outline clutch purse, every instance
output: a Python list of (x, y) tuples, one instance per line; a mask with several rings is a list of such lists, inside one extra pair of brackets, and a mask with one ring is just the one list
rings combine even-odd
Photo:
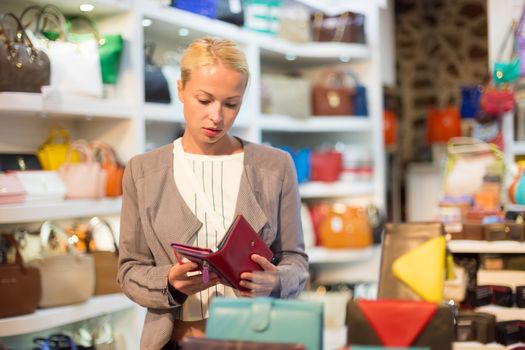
[(263, 269), (259, 265), (251, 260), (251, 254), (257, 254), (266, 258), (271, 262), (273, 254), (262, 239), (258, 235), (242, 215), (238, 215), (219, 244), (217, 252), (207, 248), (202, 248), (176, 243), (171, 244), (173, 250), (178, 260), (182, 256), (198, 264), (201, 268), (203, 272), (203, 279), (206, 283), (209, 278), (209, 272), (214, 272), (220, 277), (223, 283), (239, 290), (247, 291), (248, 290), (240, 285), (240, 275), (244, 272), (260, 271)]
[(433, 350), (451, 350), (454, 337), (454, 327), (453, 314), (449, 307), (435, 303), (403, 300), (361, 300), (357, 301), (349, 301), (347, 315), (348, 332), (347, 337), (349, 344), (368, 345), (380, 345), (390, 347), (427, 347)]
[(440, 302), (443, 297), (443, 291), (446, 254), (446, 242), (442, 223), (424, 223), (387, 224), (384, 240), (378, 294), (378, 299), (401, 299)]
[(307, 350), (321, 350), (323, 342), (323, 304), (319, 302), (296, 300), (284, 300), (266, 297), (252, 298), (227, 298), (217, 297), (212, 300), (209, 310), (209, 317), (206, 324), (206, 337), (213, 339), (223, 339), (249, 341), (273, 343), (299, 343), (305, 345)]

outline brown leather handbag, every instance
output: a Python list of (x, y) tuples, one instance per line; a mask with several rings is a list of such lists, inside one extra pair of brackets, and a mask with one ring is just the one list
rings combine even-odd
[(329, 41), (364, 44), (366, 43), (365, 24), (365, 16), (362, 14), (350, 12), (345, 12), (339, 15), (331, 16), (325, 14), (321, 12), (317, 12), (311, 16), (313, 39), (314, 41), (323, 42), (331, 42)]
[(29, 266), (25, 266), (20, 252), (18, 243), (12, 234), (3, 234), (2, 237), (12, 246), (16, 249), (16, 264), (0, 264), (0, 318), (15, 316), (32, 313), (36, 310), (38, 304), (41, 297), (41, 283), (39, 270)]
[[(3, 34), (4, 39), (0, 41), (0, 91), (25, 92), (33, 92), (40, 93), (42, 86), (50, 84), (50, 62), (46, 53), (36, 48), (27, 35), (18, 17), (12, 13), (5, 13), (0, 19), (0, 34)], [(14, 32), (6, 30), (8, 19), (14, 19), (16, 26), (14, 38), (10, 38), (8, 33)]]
[(343, 72), (335, 70), (330, 70), (322, 73), (321, 78), (318, 83), (313, 86), (312, 91), (312, 110), (314, 116), (331, 116), (338, 115), (347, 116), (352, 115), (354, 110), (353, 103), (355, 93), (354, 88), (345, 86), (345, 78)]
[[(112, 229), (109, 223), (98, 217), (93, 217), (90, 221), (90, 227), (92, 236), (98, 235), (98, 241), (104, 238), (100, 237), (105, 233), (110, 236), (110, 240), (112, 241), (113, 251), (95, 250), (91, 252), (94, 260), (95, 274), (95, 295), (100, 295), (116, 293), (122, 292), (117, 282), (118, 262), (118, 246)], [(95, 249), (101, 249), (100, 248), (100, 243), (98, 248), (96, 243), (97, 239), (94, 239), (95, 243)]]

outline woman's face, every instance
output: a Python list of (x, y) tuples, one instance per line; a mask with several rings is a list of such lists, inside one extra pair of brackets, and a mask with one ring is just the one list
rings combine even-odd
[(246, 86), (246, 78), (242, 73), (219, 64), (203, 66), (191, 72), (191, 76), (183, 89), (180, 79), (178, 85), (178, 92), (179, 100), (184, 104), (184, 114), (186, 125), (184, 140), (185, 151), (193, 153), (201, 153), (218, 154), (229, 151), (227, 147), (232, 144), (228, 137), (224, 137), (231, 128), (240, 109)]

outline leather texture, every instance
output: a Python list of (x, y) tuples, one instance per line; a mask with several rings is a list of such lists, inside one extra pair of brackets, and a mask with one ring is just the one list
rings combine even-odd
[(508, 240), (522, 242), (525, 240), (525, 236), (524, 229), (525, 227), (523, 223), (506, 222), (504, 223), (500, 223), (488, 224), (484, 225), (484, 232), (485, 240), (490, 241), (495, 241)]
[(95, 251), (91, 253), (93, 255), (95, 276), (95, 288), (94, 295), (100, 295), (116, 293), (120, 293), (121, 290), (117, 282), (118, 260), (118, 255), (116, 252), (102, 251)]
[(350, 12), (345, 12), (339, 15), (333, 16), (318, 12), (312, 15), (312, 24), (313, 40), (323, 42), (331, 42), (329, 41), (365, 44), (366, 43), (365, 24), (365, 16), (362, 14)]
[(31, 313), (35, 311), (41, 296), (41, 280), (39, 270), (29, 266), (25, 266), (20, 252), (18, 243), (11, 234), (3, 234), (1, 237), (7, 240), (9, 245), (14, 246), (16, 250), (16, 264), (0, 264), (0, 318), (22, 315)]
[[(437, 222), (429, 222), (425, 223), (415, 223), (387, 224), (383, 244), (378, 292), (378, 299), (391, 299), (422, 300), (424, 299), (406, 284), (396, 277), (392, 270), (392, 266), (397, 259), (403, 255), (417, 248), (421, 245), (435, 237), (444, 237), (444, 230), (442, 224)], [(429, 265), (432, 262), (428, 261), (427, 262), (418, 264), (417, 267), (423, 273), (435, 264)], [(439, 278), (444, 278), (444, 276), (435, 276)], [(443, 257), (446, 251), (443, 251)]]
[(13, 174), (4, 174), (0, 173), (0, 204), (5, 204), (24, 203), (26, 196), (26, 192), (22, 184), (18, 178)]
[(0, 19), (0, 30), (7, 34), (14, 31), (7, 31), (7, 22), (14, 20), (17, 25), (15, 38), (9, 38), (5, 35), (3, 41), (0, 41), (0, 91), (27, 92), (31, 92), (40, 93), (42, 86), (50, 84), (50, 61), (46, 53), (34, 47), (17, 16), (11, 13), (6, 13)]
[(465, 311), (461, 310), (456, 318), (456, 341), (477, 341), (484, 344), (495, 342), (495, 334), (496, 316), (488, 313), (471, 311)]
[(240, 275), (244, 272), (260, 271), (263, 269), (259, 265), (251, 260), (251, 255), (256, 254), (261, 255), (271, 261), (273, 256), (271, 251), (242, 215), (238, 215), (228, 230), (225, 236), (219, 245), (216, 252), (206, 249), (175, 243), (171, 245), (175, 254), (179, 254), (198, 264), (202, 268), (207, 263), (211, 271), (216, 273), (224, 283), (236, 289), (244, 291), (249, 291), (240, 285), (241, 280)]
[(306, 350), (305, 346), (301, 344), (281, 343), (256, 342), (250, 341), (228, 340), (224, 340), (193, 337), (184, 337), (180, 343), (183, 350), (205, 350), (203, 349), (212, 350), (268, 350)]
[[(426, 302), (402, 300), (379, 300), (375, 301), (368, 300), (348, 301), (347, 318), (348, 329), (347, 338), (349, 344), (368, 345), (428, 347), (433, 350), (451, 350), (454, 337), (454, 325), (452, 311), (446, 306)], [(374, 313), (366, 313), (362, 310), (371, 307), (375, 309)], [(407, 337), (407, 329), (412, 329), (413, 337)], [(392, 331), (397, 328), (397, 334)], [(382, 339), (388, 339), (388, 344)]]
[(116, 154), (113, 148), (107, 144), (100, 142), (91, 142), (90, 146), (95, 154), (98, 152), (100, 159), (102, 170), (106, 172), (107, 176), (105, 194), (108, 197), (114, 197), (122, 195), (122, 180), (124, 168), (117, 160)]
[(283, 342), (304, 344), (307, 350), (321, 350), (323, 342), (323, 304), (310, 301), (290, 300), (285, 300), (270, 298), (240, 298), (236, 299), (226, 298), (214, 298), (210, 306), (209, 316), (206, 326), (206, 336), (213, 339), (223, 339), (246, 340), (261, 342)]

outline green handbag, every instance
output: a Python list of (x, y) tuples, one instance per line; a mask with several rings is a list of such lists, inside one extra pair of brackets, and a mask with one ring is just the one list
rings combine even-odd
[[(91, 39), (95, 37), (99, 44), (99, 51), (101, 71), (103, 83), (108, 84), (115, 84), (117, 81), (119, 68), (120, 58), (123, 48), (123, 37), (119, 34), (110, 34), (100, 35), (95, 22), (84, 16), (76, 16), (72, 17), (69, 17), (66, 25), (69, 40), (73, 42), (79, 42)], [(78, 32), (72, 32), (73, 23), (83, 21), (89, 25), (90, 32), (76, 33)]]
[(246, 340), (261, 342), (299, 343), (305, 345), (308, 350), (321, 350), (323, 343), (323, 304), (318, 302), (297, 300), (266, 298), (223, 298), (217, 297), (212, 300), (209, 310), (209, 317), (206, 324), (206, 337), (213, 339)]
[[(515, 27), (515, 23), (513, 22), (510, 27), (504, 39), (498, 52), (498, 55), (494, 65), (493, 74), (493, 80), (496, 85), (503, 83), (510, 83), (514, 82), (518, 80), (520, 75), (520, 60), (518, 54), (517, 41), (513, 36)], [(510, 60), (501, 59), (510, 40), (513, 44), (512, 49), (511, 56)]]

